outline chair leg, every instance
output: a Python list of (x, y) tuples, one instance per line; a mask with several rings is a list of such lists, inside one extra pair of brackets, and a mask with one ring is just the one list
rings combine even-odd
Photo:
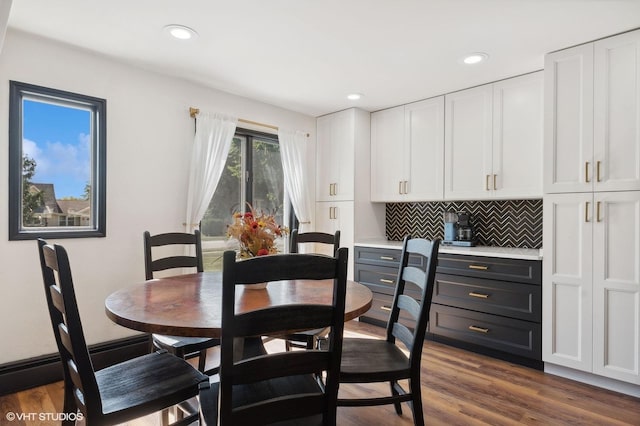
[[(398, 385), (396, 381), (391, 381), (390, 383), (390, 387), (392, 396), (399, 396), (400, 394), (396, 388)], [(397, 414), (402, 416), (402, 411), (401, 402), (394, 402), (394, 406)]]
[[(67, 414), (74, 414), (78, 412), (73, 392), (72, 386), (68, 386), (65, 382), (64, 391), (63, 412)], [(62, 423), (63, 426), (68, 426), (75, 425), (75, 416), (66, 416), (65, 420)]]
[(204, 350), (201, 350), (199, 356), (198, 368), (201, 372), (205, 372), (206, 356), (207, 351), (206, 349), (202, 349)]
[(417, 380), (413, 379), (409, 379), (409, 388), (411, 392), (412, 398), (411, 406), (413, 415), (414, 425), (419, 426), (424, 426), (424, 418), (422, 406), (421, 391), (420, 382), (419, 377)]

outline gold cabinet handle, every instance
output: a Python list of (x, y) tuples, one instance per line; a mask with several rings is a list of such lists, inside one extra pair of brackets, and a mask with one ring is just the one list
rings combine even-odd
[(401, 194), (402, 194), (402, 181), (399, 181), (398, 189), (398, 193)]
[(329, 195), (332, 196), (333, 194), (333, 184), (329, 184)]
[(390, 256), (380, 256), (380, 260), (384, 260), (393, 261), (395, 260), (395, 258)]
[(408, 181), (403, 181), (403, 192), (404, 194), (408, 194)]
[(473, 325), (469, 325), (471, 326), (468, 326), (468, 329), (475, 332), (483, 333), (485, 334), (489, 332), (489, 329), (487, 328), (478, 327)]
[(590, 183), (591, 182), (589, 176), (589, 162), (585, 162), (585, 179), (586, 183)]
[(488, 173), (486, 176), (485, 185), (485, 189), (488, 191), (490, 191), (489, 184), (490, 176)]
[(391, 307), (386, 305), (382, 305), (384, 306), (380, 306), (380, 309), (385, 311), (389, 311), (389, 312), (391, 311)]
[(590, 222), (589, 217), (589, 209), (590, 203), (591, 202), (587, 201), (585, 203), (585, 223), (589, 223)]
[(493, 177), (493, 189), (496, 190), (497, 190), (497, 186), (496, 182), (497, 178), (497, 174), (494, 174)]
[(384, 279), (382, 278), (378, 280), (381, 282), (387, 284), (393, 284), (395, 283), (394, 280)]
[(480, 298), (485, 299), (489, 298), (489, 294), (485, 294), (473, 292), (469, 292), (468, 295), (472, 297)]
[(601, 182), (601, 162), (599, 159), (596, 163), (596, 176), (597, 182)]
[(596, 203), (596, 220), (597, 222), (601, 222), (602, 221), (601, 214), (601, 203), (602, 202), (598, 201)]
[(488, 266), (480, 265), (468, 265), (469, 270), (470, 269), (481, 270), (488, 270)]

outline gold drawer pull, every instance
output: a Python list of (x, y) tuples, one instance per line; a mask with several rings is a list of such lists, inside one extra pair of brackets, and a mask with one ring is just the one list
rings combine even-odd
[(394, 280), (384, 279), (382, 278), (378, 280), (381, 282), (387, 284), (393, 284), (395, 283)]
[(382, 305), (384, 306), (380, 306), (380, 309), (385, 311), (389, 311), (390, 312), (392, 310), (390, 306)]
[(384, 260), (393, 261), (395, 260), (395, 258), (390, 256), (380, 256), (380, 260)]
[(484, 294), (472, 292), (469, 292), (468, 295), (472, 297), (480, 298), (485, 299), (489, 298), (489, 294)]
[(481, 270), (488, 270), (488, 266), (480, 265), (468, 265), (469, 270), (470, 269)]
[(489, 329), (487, 328), (478, 327), (473, 325), (468, 326), (468, 328), (469, 330), (482, 333), (486, 333), (485, 334), (489, 332)]

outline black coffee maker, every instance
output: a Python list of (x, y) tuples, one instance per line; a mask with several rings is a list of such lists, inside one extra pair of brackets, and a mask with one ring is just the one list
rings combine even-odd
[(459, 245), (470, 246), (475, 246), (475, 241), (473, 229), (471, 225), (470, 218), (470, 214), (462, 212), (458, 212), (457, 242), (464, 243)]
[[(475, 246), (475, 239), (470, 214), (466, 212), (459, 212), (455, 213), (447, 212), (445, 215), (445, 238), (442, 242), (443, 245), (463, 246), (470, 247)], [(454, 219), (456, 223), (452, 223)]]

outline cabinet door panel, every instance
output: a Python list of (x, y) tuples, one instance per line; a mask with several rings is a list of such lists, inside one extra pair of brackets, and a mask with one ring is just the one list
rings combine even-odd
[[(338, 202), (316, 202), (316, 223), (314, 230), (319, 232), (334, 233), (338, 230), (341, 230), (340, 247), (347, 247), (349, 250), (348, 275), (349, 280), (353, 278), (353, 260), (354, 234), (354, 202), (348, 201), (342, 201)], [(328, 248), (328, 251), (323, 253), (329, 255), (333, 255)]]
[(543, 103), (543, 73), (536, 73), (502, 81), (494, 84), (493, 105), (493, 166), (492, 187), (495, 183), (493, 196), (500, 198), (542, 198)]
[(487, 85), (446, 95), (445, 134), (445, 181), (444, 198), (452, 200), (479, 199), (487, 199), (491, 197), (491, 178), (492, 110), (492, 85)]
[(596, 205), (596, 220), (594, 226), (594, 373), (634, 383), (640, 383), (640, 195), (640, 191), (623, 192), (597, 193), (594, 198)]
[(595, 191), (622, 190), (640, 190), (640, 30), (599, 41), (595, 43), (594, 88), (594, 160), (597, 166), (600, 161), (600, 173), (596, 173)]
[(317, 122), (316, 177), (316, 201), (335, 201), (354, 200), (354, 181), (355, 177), (354, 168), (354, 141), (355, 111), (351, 109), (317, 118)]
[(409, 179), (404, 174), (407, 167), (405, 161), (404, 106), (376, 112), (371, 115), (371, 201), (378, 202), (390, 202), (402, 200), (402, 181)]
[(545, 101), (544, 174), (544, 193), (583, 192), (592, 191), (593, 172), (593, 44), (587, 44), (547, 55), (545, 59)]
[(545, 224), (543, 234), (545, 250), (543, 268), (543, 361), (565, 366), (585, 371), (592, 371), (592, 345), (593, 341), (592, 320), (592, 280), (593, 204), (592, 193), (584, 194), (545, 195), (543, 206), (543, 219)]
[(334, 179), (331, 140), (332, 126), (331, 116), (325, 116), (317, 118), (317, 138), (316, 161), (316, 197), (318, 201), (329, 201), (330, 187)]
[(407, 191), (404, 201), (443, 200), (443, 184), (444, 178), (443, 174), (444, 156), (444, 96), (436, 98), (410, 104), (405, 106), (405, 155), (410, 175), (404, 179), (409, 181)]

